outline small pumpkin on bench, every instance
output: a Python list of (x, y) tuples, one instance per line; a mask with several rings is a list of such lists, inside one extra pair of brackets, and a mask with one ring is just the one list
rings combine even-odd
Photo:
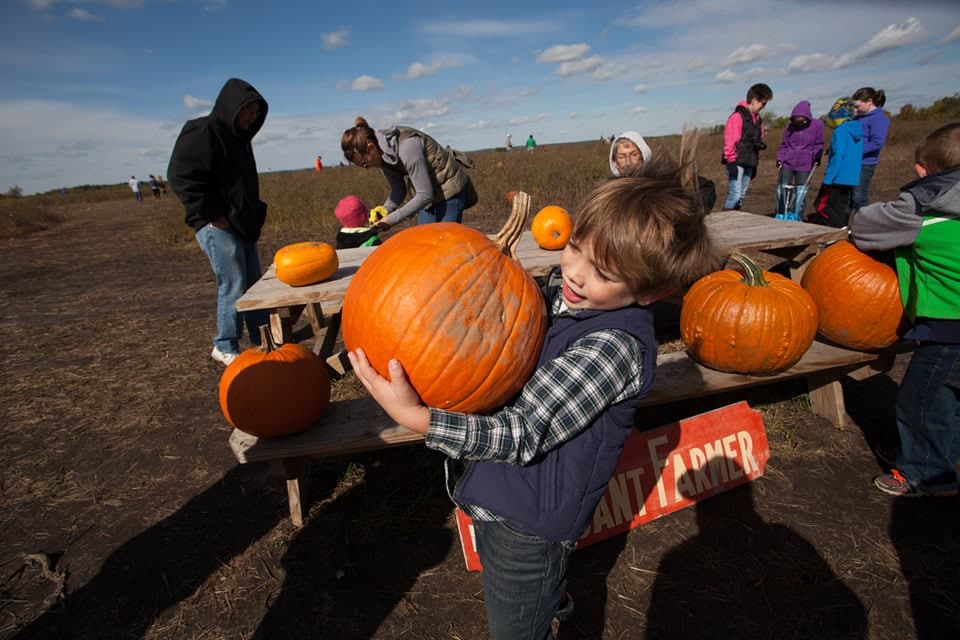
[(331, 389), (330, 377), (324, 361), (307, 348), (295, 343), (275, 344), (265, 324), (260, 329), (262, 347), (245, 350), (224, 370), (219, 383), (219, 403), (224, 416), (233, 427), (256, 437), (267, 438), (304, 432), (323, 415), (329, 406)]
[(334, 248), (329, 243), (308, 241), (290, 244), (282, 247), (275, 253), (274, 260), (276, 277), (286, 284), (293, 286), (304, 286), (320, 282), (329, 278), (339, 269), (339, 260)]

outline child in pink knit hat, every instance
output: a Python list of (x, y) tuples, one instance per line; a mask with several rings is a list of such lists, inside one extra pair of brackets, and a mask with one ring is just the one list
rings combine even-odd
[(369, 215), (369, 211), (365, 204), (355, 195), (348, 195), (339, 201), (335, 207), (334, 214), (342, 226), (336, 236), (336, 249), (342, 249), (371, 246), (375, 246), (381, 243), (376, 230), (367, 226)]

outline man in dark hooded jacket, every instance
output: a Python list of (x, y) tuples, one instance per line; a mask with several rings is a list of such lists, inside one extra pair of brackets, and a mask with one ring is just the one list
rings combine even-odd
[[(241, 315), (236, 309), (236, 301), (262, 274), (256, 243), (265, 220), (267, 207), (259, 198), (258, 174), (251, 142), (264, 123), (268, 109), (267, 102), (251, 84), (232, 77), (224, 84), (209, 115), (189, 120), (182, 129), (175, 144), (167, 172), (170, 185), (185, 207), (185, 223), (195, 231), (197, 241), (209, 260), (217, 281), (217, 331), (211, 356), (226, 366), (238, 355), (242, 328)], [(260, 342), (258, 326), (267, 322), (267, 312), (248, 312), (243, 314), (250, 342), (256, 345)]]

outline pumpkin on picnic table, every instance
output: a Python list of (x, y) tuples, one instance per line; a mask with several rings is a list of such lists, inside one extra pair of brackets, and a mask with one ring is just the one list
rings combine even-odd
[(743, 273), (732, 269), (726, 269), (708, 274), (694, 283), (683, 298), (680, 322), (681, 336), (691, 357), (705, 366), (722, 371), (749, 374), (768, 374), (788, 369), (799, 361), (812, 344), (817, 330), (817, 309), (809, 294), (797, 283), (779, 274), (763, 271), (746, 255), (734, 254), (730, 258), (743, 269)]
[(298, 242), (281, 247), (275, 254), (274, 259), (276, 277), (286, 284), (293, 286), (303, 286), (318, 283), (331, 277), (339, 267), (339, 260), (335, 250), (330, 244), (323, 242)]
[(885, 348), (897, 341), (903, 329), (903, 308), (897, 275), (893, 268), (856, 248), (850, 241), (842, 240), (830, 245), (811, 260), (800, 281), (816, 303), (818, 310), (820, 335), (832, 342), (848, 348), (867, 351)]
[(559, 250), (564, 248), (569, 240), (573, 226), (571, 218), (566, 209), (555, 205), (549, 205), (542, 208), (534, 217), (531, 227), (532, 236), (540, 248), (547, 250)]
[(371, 365), (384, 377), (388, 377), (388, 360), (396, 358), (426, 405), (454, 411), (477, 413), (501, 407), (518, 392), (536, 367), (547, 326), (546, 309), (538, 284), (513, 255), (530, 210), (530, 195), (520, 191), (514, 198), (511, 216), (493, 242), (481, 232), (459, 223), (431, 223), (408, 228), (392, 236), (365, 259), (350, 282), (343, 300), (341, 332), (347, 350), (363, 349)]
[(270, 438), (305, 431), (323, 415), (329, 406), (331, 383), (325, 362), (310, 350), (298, 344), (288, 342), (277, 347), (265, 325), (260, 328), (262, 347), (245, 350), (227, 366), (220, 379), (218, 393), (221, 410), (228, 423), (241, 431), (260, 438)]

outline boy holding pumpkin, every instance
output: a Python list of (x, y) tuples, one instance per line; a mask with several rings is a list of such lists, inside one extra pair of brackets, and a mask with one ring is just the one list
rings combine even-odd
[(650, 304), (675, 292), (718, 266), (719, 259), (708, 235), (694, 171), (682, 172), (665, 153), (650, 161), (644, 175), (618, 178), (599, 186), (584, 200), (559, 265), (545, 281), (544, 294), (551, 323), (535, 371), (513, 402), (490, 415), (456, 413), (424, 406), (397, 359), (389, 361), (389, 381), (371, 367), (361, 347), (348, 354), (352, 365), (363, 385), (397, 423), (426, 435), (426, 446), (447, 453), (446, 471), (450, 496), (473, 520), (482, 569), (490, 636), (495, 639), (551, 638), (551, 622), (573, 608), (565, 597), (567, 560), (605, 490), (633, 424), (636, 403), (652, 386), (658, 350)]
[(873, 478), (875, 486), (883, 492), (897, 496), (954, 495), (958, 494), (958, 478), (955, 465), (960, 458), (960, 254), (956, 251), (960, 243), (960, 121), (937, 129), (918, 145), (915, 156), (915, 169), (920, 178), (902, 187), (898, 200), (868, 205), (855, 212), (850, 223), (851, 239), (858, 248), (865, 250), (894, 250), (901, 297), (910, 328), (903, 337), (917, 344), (899, 388), (896, 403), (896, 419), (902, 447), (891, 471)]

